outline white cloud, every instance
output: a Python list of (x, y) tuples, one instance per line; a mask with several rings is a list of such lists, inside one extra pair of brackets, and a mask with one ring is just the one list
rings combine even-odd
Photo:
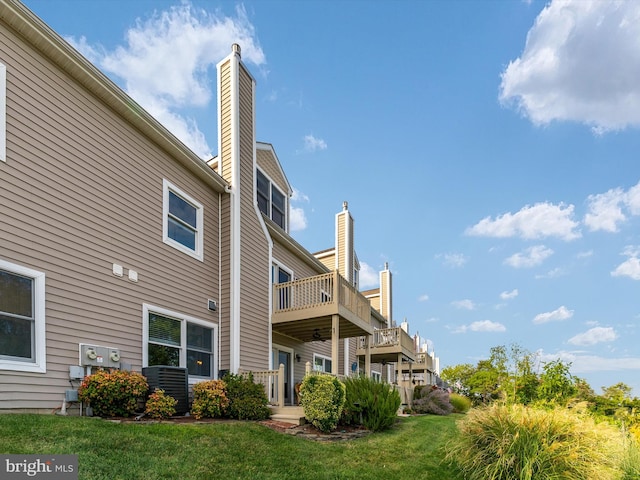
[[(290, 208), (290, 222), (289, 226), (291, 231), (300, 231), (306, 229), (307, 225), (307, 220), (305, 212), (303, 208), (299, 206), (293, 206), (293, 204)], [(309, 202), (309, 198), (304, 194), (298, 190), (294, 186), (291, 201), (292, 203), (305, 202)]]
[(364, 262), (360, 262), (359, 281), (359, 287), (362, 289), (372, 288), (378, 286), (379, 282), (379, 272), (375, 271), (371, 266)]
[(634, 357), (607, 358), (594, 355), (587, 355), (574, 352), (560, 351), (554, 354), (540, 353), (540, 361), (547, 362), (559, 359), (565, 362), (571, 363), (571, 372), (574, 374), (579, 374), (603, 371), (640, 370), (640, 357)]
[(156, 11), (147, 19), (138, 19), (135, 25), (126, 32), (126, 45), (118, 47), (110, 53), (99, 47), (90, 47), (83, 39), (73, 44), (103, 70), (122, 79), (127, 93), (177, 137), (204, 159), (211, 158), (211, 150), (194, 120), (183, 116), (180, 110), (191, 107), (204, 108), (212, 101), (212, 89), (215, 85), (208, 72), (223, 58), (229, 54), (233, 43), (241, 44), (243, 61), (261, 66), (266, 63), (265, 56), (258, 42), (254, 29), (243, 6), (236, 7), (235, 16), (230, 17), (196, 8), (187, 1), (163, 11)]
[(478, 332), (502, 332), (506, 331), (506, 327), (502, 324), (498, 322), (495, 322), (488, 320), (474, 322), (469, 325), (464, 325), (460, 326), (453, 330), (453, 333), (465, 333), (469, 331)]
[(612, 327), (597, 327), (589, 329), (585, 332), (576, 335), (568, 340), (570, 344), (582, 346), (588, 346), (603, 342), (611, 342), (617, 338), (617, 334)]
[(542, 313), (535, 316), (532, 323), (539, 324), (546, 323), (552, 321), (561, 321), (566, 320), (572, 317), (574, 313), (574, 310), (569, 310), (564, 306), (562, 306), (557, 309), (551, 312)]
[(576, 256), (576, 258), (582, 259), (583, 258), (588, 258), (592, 256), (593, 256), (594, 253), (593, 250), (591, 250), (587, 251), (579, 252)]
[(505, 291), (500, 294), (500, 298), (504, 300), (507, 300), (512, 299), (518, 296), (519, 292), (518, 293), (518, 289), (515, 289), (510, 292)]
[(515, 268), (527, 268), (539, 265), (554, 253), (552, 249), (548, 248), (543, 245), (538, 245), (527, 248), (524, 252), (515, 254), (505, 259), (504, 263)]
[(450, 304), (454, 306), (455, 307), (460, 309), (473, 310), (476, 308), (476, 307), (473, 301), (468, 299), (464, 299), (464, 300), (455, 301)]
[(535, 124), (544, 125), (555, 120), (579, 122), (591, 126), (598, 133), (640, 125), (640, 85), (637, 80), (640, 75), (640, 51), (637, 47), (637, 40), (640, 36), (640, 2), (632, 1), (621, 2), (593, 0), (552, 0), (541, 12), (527, 35), (525, 47), (521, 56), (510, 63), (502, 74), (500, 100), (505, 104), (512, 104)]
[(611, 272), (611, 275), (615, 277), (620, 276), (626, 276), (634, 280), (640, 280), (640, 246), (626, 246), (622, 254), (629, 257), (628, 259), (621, 264), (617, 266), (615, 270)]
[(536, 279), (551, 278), (555, 278), (566, 274), (565, 270), (562, 269), (558, 267), (557, 267), (553, 269), (544, 274), (540, 274), (535, 276)]
[(418, 301), (423, 302), (427, 301), (429, 300), (429, 296), (426, 294), (424, 294), (419, 296)]
[(604, 230), (610, 232), (617, 232), (619, 229), (619, 225), (627, 220), (627, 214), (634, 215), (640, 215), (640, 182), (626, 191), (619, 187), (600, 194), (590, 195), (587, 200), (589, 210), (584, 219), (585, 225), (592, 231)]
[(462, 267), (466, 262), (467, 264), (468, 258), (464, 254), (460, 253), (447, 253), (443, 254), (438, 254), (434, 257), (438, 259), (442, 258), (444, 264), (452, 267), (457, 268)]
[(561, 203), (557, 205), (546, 202), (526, 206), (514, 214), (510, 212), (499, 216), (494, 219), (487, 217), (465, 231), (467, 235), (495, 237), (501, 238), (518, 236), (525, 239), (536, 239), (546, 237), (557, 237), (567, 241), (579, 238), (582, 234), (576, 230), (579, 224), (573, 218), (574, 206)]
[(304, 142), (304, 152), (315, 152), (321, 150), (327, 150), (327, 145), (325, 141), (310, 134), (309, 135), (305, 135), (303, 140)]

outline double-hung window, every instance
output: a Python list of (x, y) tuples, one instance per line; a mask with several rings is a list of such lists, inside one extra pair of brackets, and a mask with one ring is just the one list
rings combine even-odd
[(332, 360), (328, 357), (323, 356), (318, 354), (314, 354), (314, 370), (319, 372), (332, 373)]
[(146, 366), (161, 365), (187, 368), (190, 377), (208, 379), (216, 377), (215, 353), (216, 339), (216, 325), (159, 308), (145, 305), (144, 309)]
[(286, 199), (284, 194), (258, 169), (257, 174), (256, 196), (259, 210), (267, 216), (283, 229), (286, 230)]
[(45, 343), (45, 274), (37, 271), (26, 268), (0, 260), (0, 369), (44, 373), (46, 372)]
[(203, 206), (187, 194), (166, 180), (163, 180), (163, 241), (168, 244), (198, 259), (203, 261)]

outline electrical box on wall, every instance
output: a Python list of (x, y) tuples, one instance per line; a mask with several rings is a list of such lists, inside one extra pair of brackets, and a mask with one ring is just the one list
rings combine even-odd
[(120, 368), (120, 352), (118, 348), (101, 346), (86, 344), (79, 344), (79, 362), (81, 366), (93, 366), (109, 368)]

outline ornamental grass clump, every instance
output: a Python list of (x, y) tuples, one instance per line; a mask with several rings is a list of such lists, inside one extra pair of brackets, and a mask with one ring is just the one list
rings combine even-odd
[(371, 431), (381, 431), (389, 428), (396, 422), (397, 414), (401, 401), (399, 393), (390, 385), (365, 376), (346, 378), (344, 381), (346, 396), (341, 422), (346, 425), (361, 425)]
[(175, 415), (176, 411), (177, 400), (171, 396), (165, 394), (163, 389), (156, 388), (156, 390), (151, 394), (147, 400), (145, 408), (145, 414), (154, 419), (166, 419)]
[(300, 389), (301, 404), (306, 418), (309, 422), (321, 431), (326, 433), (335, 430), (341, 415), (345, 399), (345, 387), (343, 383), (334, 376), (321, 374), (312, 374), (306, 376), (303, 380)]
[(488, 407), (472, 409), (464, 419), (458, 422), (459, 434), (448, 446), (447, 459), (459, 467), (467, 480), (542, 480), (561, 479), (584, 480), (611, 480), (623, 478), (622, 464), (625, 448), (625, 438), (621, 431), (606, 422), (596, 423), (591, 417), (581, 416), (564, 409), (543, 410), (519, 405), (493, 405)]
[(194, 385), (193, 390), (194, 399), (192, 404), (191, 411), (192, 415), (197, 419), (206, 418), (218, 418), (224, 415), (229, 404), (226, 392), (226, 383), (222, 380), (210, 380), (198, 383)]
[(449, 401), (453, 407), (453, 413), (467, 413), (471, 407), (472, 402), (468, 397), (454, 393), (450, 393), (449, 396)]
[(102, 417), (129, 416), (135, 414), (139, 400), (143, 400), (148, 390), (147, 379), (139, 373), (120, 370), (109, 371), (105, 370), (98, 370), (97, 372), (84, 378), (78, 390), (79, 399), (90, 406), (94, 415)]

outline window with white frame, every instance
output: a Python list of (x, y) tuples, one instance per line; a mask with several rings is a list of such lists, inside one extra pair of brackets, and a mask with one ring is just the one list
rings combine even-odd
[(283, 229), (286, 230), (286, 197), (258, 168), (257, 173), (256, 188), (258, 209), (267, 216)]
[(216, 337), (217, 325), (175, 313), (157, 307), (145, 306), (144, 311), (145, 347), (145, 366), (162, 365), (187, 368), (190, 377), (209, 379), (216, 376), (215, 354), (216, 348)]
[(41, 272), (0, 260), (0, 369), (42, 373), (46, 373), (45, 342), (45, 274)]
[(0, 62), (0, 161), (6, 161), (6, 66)]
[(382, 378), (381, 372), (373, 371), (371, 371), (371, 378), (379, 382), (383, 379)]
[(318, 354), (314, 354), (314, 370), (319, 372), (332, 373), (332, 362), (331, 358)]
[[(292, 273), (281, 266), (274, 263), (272, 266), (272, 283), (277, 283), (277, 284), (289, 282), (292, 280)], [(290, 304), (290, 297), (291, 293), (290, 291), (290, 287), (286, 287), (278, 289), (278, 298), (277, 302), (280, 309), (284, 309), (289, 308)]]
[(166, 180), (163, 180), (163, 241), (168, 244), (202, 261), (203, 257), (203, 206), (187, 194)]

